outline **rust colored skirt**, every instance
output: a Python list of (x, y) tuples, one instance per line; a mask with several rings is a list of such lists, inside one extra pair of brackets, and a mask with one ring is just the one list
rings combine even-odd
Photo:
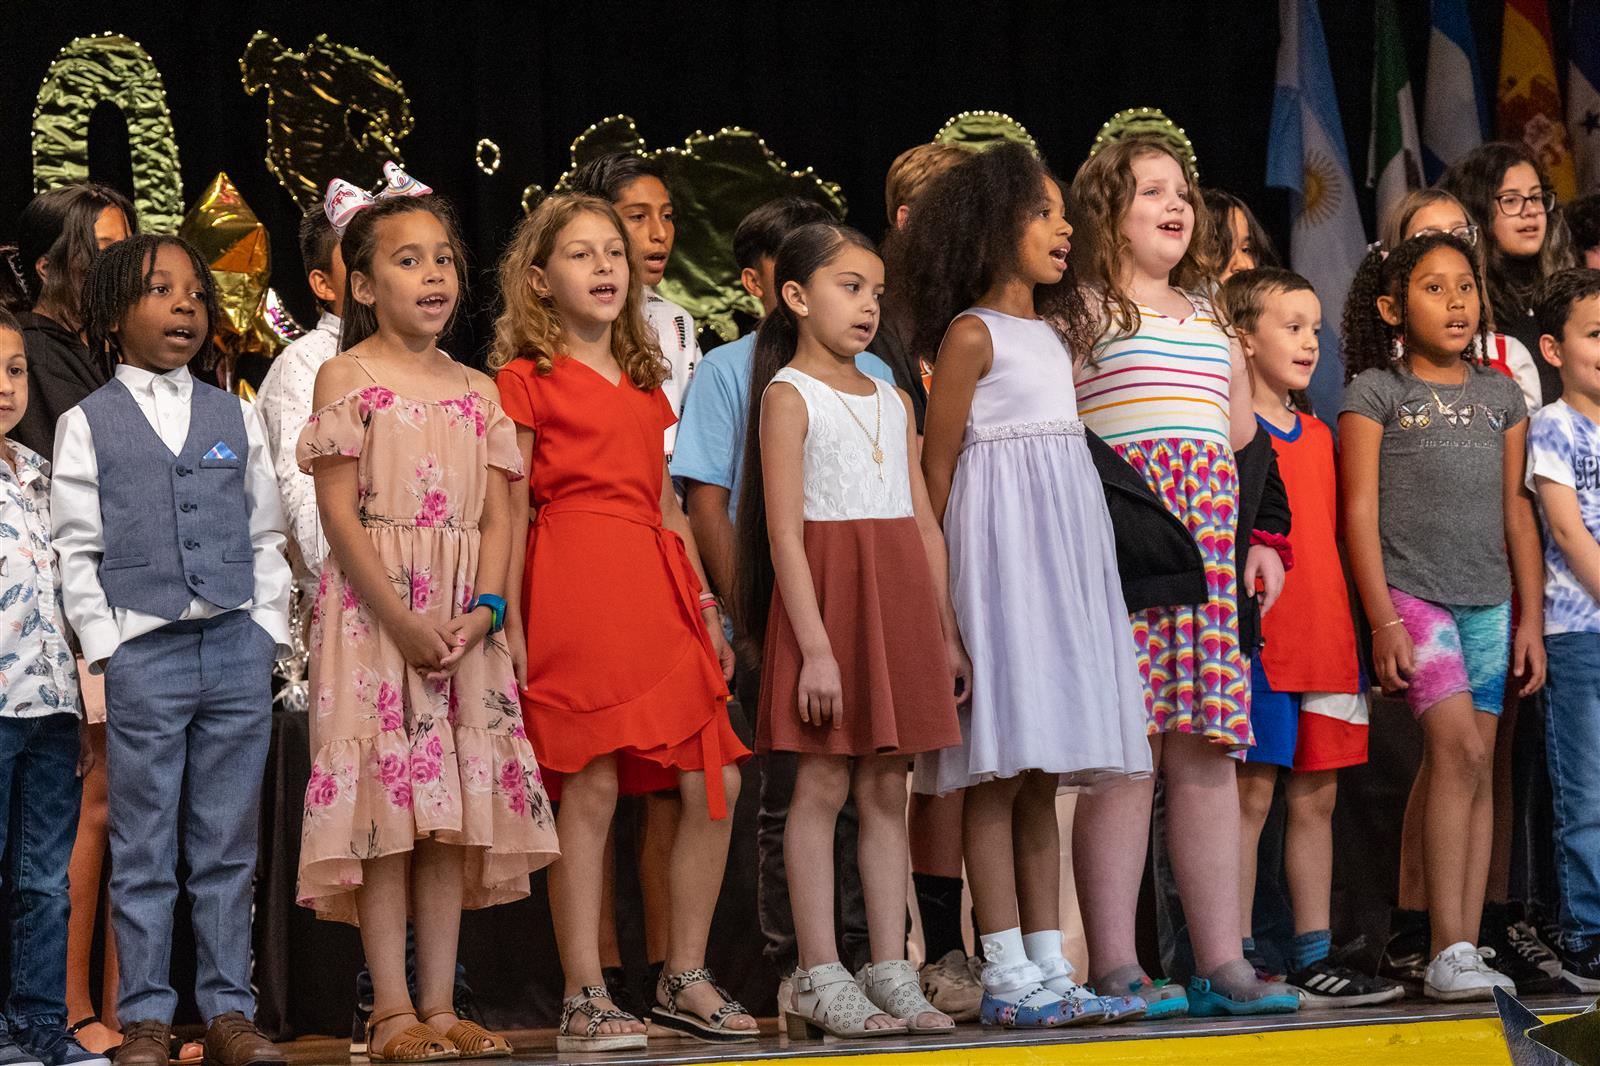
[(762, 670), (756, 749), (854, 756), (895, 753), (911, 755), (959, 744), (961, 736), (937, 602), (923, 542), (913, 517), (805, 522), (804, 543), (820, 612), (842, 679), (842, 726), (806, 724), (799, 716), (798, 685), (803, 659), (780, 592), (775, 591), (769, 615)]

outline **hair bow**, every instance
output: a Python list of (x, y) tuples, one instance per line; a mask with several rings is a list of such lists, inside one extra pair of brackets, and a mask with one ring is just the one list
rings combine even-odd
[(387, 161), (383, 164), (386, 186), (374, 196), (350, 182), (337, 178), (330, 181), (325, 195), (324, 212), (334, 230), (341, 237), (356, 214), (382, 199), (425, 196), (433, 192), (432, 188), (413, 178), (392, 161)]

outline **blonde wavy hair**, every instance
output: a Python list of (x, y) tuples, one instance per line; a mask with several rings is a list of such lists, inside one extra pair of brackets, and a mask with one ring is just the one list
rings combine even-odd
[(624, 307), (612, 328), (612, 353), (624, 373), (642, 390), (656, 389), (666, 378), (670, 369), (645, 319), (643, 291), (631, 243), (616, 210), (607, 201), (587, 195), (561, 194), (550, 196), (520, 222), (498, 266), (501, 309), (495, 324), (494, 339), (487, 365), (496, 370), (519, 358), (533, 359), (539, 376), (552, 372), (555, 357), (562, 354), (564, 328), (559, 311), (552, 298), (534, 292), (529, 267), (546, 268), (561, 231), (581, 213), (594, 213), (609, 221), (622, 239), (630, 267)]
[(1119, 227), (1137, 191), (1132, 166), (1136, 159), (1163, 154), (1174, 160), (1187, 178), (1187, 197), (1193, 213), (1193, 230), (1187, 251), (1170, 275), (1171, 285), (1188, 293), (1203, 294), (1214, 287), (1219, 265), (1215, 260), (1214, 221), (1204, 202), (1201, 187), (1189, 176), (1183, 161), (1165, 138), (1142, 133), (1106, 146), (1080, 166), (1070, 188), (1079, 215), (1086, 225), (1081, 228), (1073, 254), (1081, 281), (1103, 299), (1106, 322), (1100, 344), (1137, 333), (1141, 324), (1137, 306), (1122, 284), (1122, 259), (1129, 246)]

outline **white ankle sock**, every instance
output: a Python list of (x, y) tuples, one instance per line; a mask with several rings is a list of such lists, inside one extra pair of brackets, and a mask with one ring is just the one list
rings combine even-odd
[(985, 964), (982, 974), (982, 984), (989, 995), (1008, 1003), (1016, 1003), (1025, 995), (1042, 984), (1040, 968), (1031, 961), (1025, 948), (1020, 926), (998, 932), (982, 934), (980, 938)]
[(1062, 951), (1062, 934), (1060, 930), (1043, 930), (1021, 936), (1028, 959), (1036, 965), (1041, 972), (1042, 982), (1049, 990), (1063, 997), (1082, 991), (1081, 986), (1072, 979), (1073, 968), (1070, 962), (1064, 958)]

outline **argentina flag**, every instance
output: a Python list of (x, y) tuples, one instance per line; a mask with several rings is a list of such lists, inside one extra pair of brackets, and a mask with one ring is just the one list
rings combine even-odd
[(1357, 204), (1347, 147), (1340, 119), (1322, 26), (1315, 0), (1280, 0), (1280, 41), (1268, 154), (1267, 185), (1290, 189), (1292, 200), (1291, 265), (1314, 285), (1322, 306), (1323, 328), (1319, 336), (1320, 358), (1309, 391), (1317, 415), (1332, 426), (1337, 420), (1343, 392), (1344, 362), (1340, 348), (1338, 327), (1348, 288), (1367, 244)]

